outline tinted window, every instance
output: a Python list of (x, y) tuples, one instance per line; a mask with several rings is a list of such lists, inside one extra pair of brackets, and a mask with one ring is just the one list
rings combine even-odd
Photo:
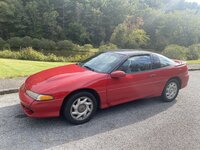
[(162, 67), (171, 66), (169, 65), (173, 65), (176, 63), (174, 61), (164, 56), (157, 54), (159, 58), (161, 66)]
[(118, 69), (124, 71), (126, 73), (131, 73), (144, 71), (152, 69), (151, 68), (151, 59), (149, 55), (145, 55), (141, 56), (135, 56), (130, 58), (122, 64), (122, 66)]
[(153, 54), (152, 57), (153, 58), (152, 69), (156, 69), (161, 67), (160, 60), (158, 56)]

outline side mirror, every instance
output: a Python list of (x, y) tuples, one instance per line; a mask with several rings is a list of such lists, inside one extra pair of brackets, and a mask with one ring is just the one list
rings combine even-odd
[(126, 73), (122, 71), (121, 71), (118, 70), (113, 72), (109, 75), (113, 78), (119, 78), (127, 76), (126, 75)]

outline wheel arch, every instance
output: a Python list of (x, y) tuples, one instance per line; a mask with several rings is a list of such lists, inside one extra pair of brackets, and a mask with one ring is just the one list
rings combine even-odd
[(100, 96), (97, 92), (96, 90), (89, 88), (81, 88), (83, 89), (78, 89), (73, 91), (66, 96), (65, 96), (62, 104), (60, 110), (60, 114), (61, 116), (64, 108), (65, 103), (66, 104), (68, 99), (73, 95), (79, 92), (88, 92), (92, 94), (96, 97), (97, 101), (97, 106), (99, 109), (100, 105)]
[(173, 79), (177, 80), (179, 84), (179, 89), (181, 89), (182, 83), (180, 77), (176, 76), (172, 77), (167, 81), (167, 82)]

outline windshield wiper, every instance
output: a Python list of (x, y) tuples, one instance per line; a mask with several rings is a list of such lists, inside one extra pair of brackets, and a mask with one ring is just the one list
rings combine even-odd
[(96, 71), (94, 69), (88, 66), (82, 66), (92, 71)]

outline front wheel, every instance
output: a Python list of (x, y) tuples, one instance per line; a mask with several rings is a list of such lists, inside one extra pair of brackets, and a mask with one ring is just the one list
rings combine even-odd
[(179, 91), (179, 87), (180, 87), (179, 83), (176, 79), (172, 79), (167, 82), (162, 94), (162, 97), (163, 101), (167, 102), (171, 102), (171, 101), (175, 100), (175, 99), (177, 96)]
[(65, 104), (63, 112), (64, 116), (70, 123), (75, 124), (81, 124), (86, 122), (90, 120), (96, 111), (97, 109), (97, 103), (96, 99), (91, 93), (87, 92), (80, 92), (73, 95), (68, 99), (66, 104)]

